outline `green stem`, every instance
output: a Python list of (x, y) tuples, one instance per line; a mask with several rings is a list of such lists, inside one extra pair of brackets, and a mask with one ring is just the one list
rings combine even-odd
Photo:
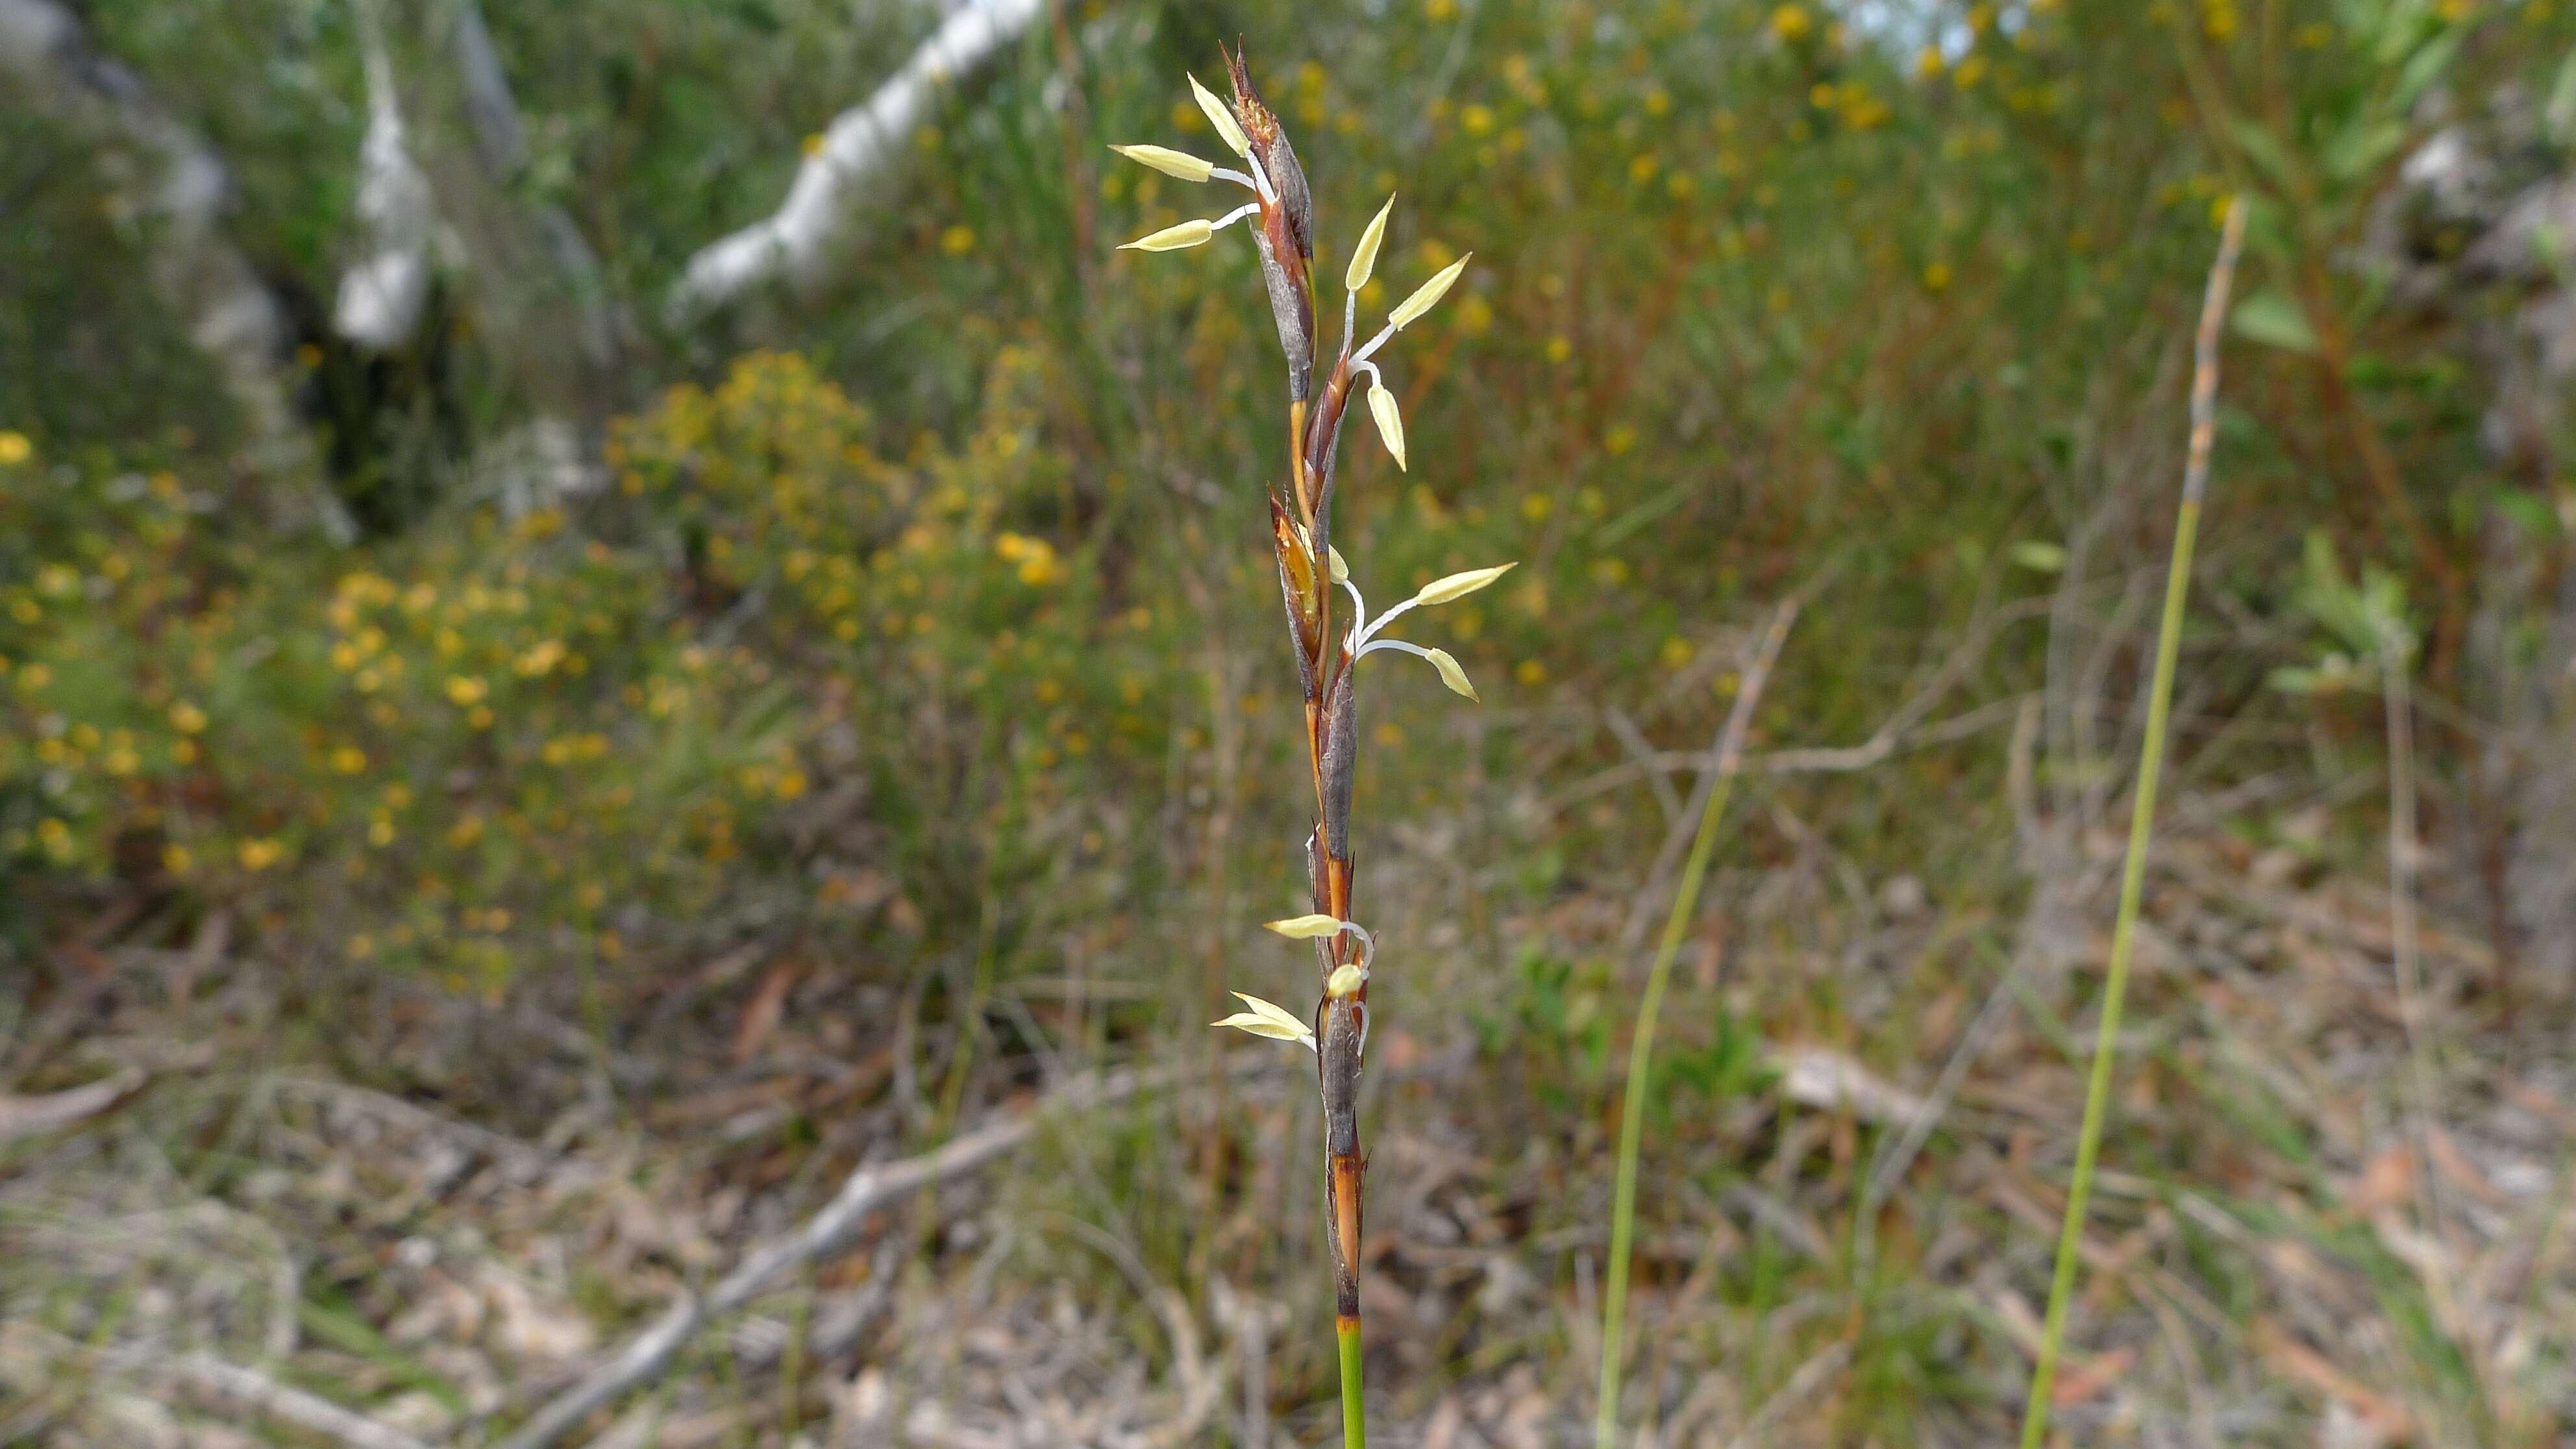
[(1641, 1001), (1627, 1069), (1616, 1169), (1611, 1231), (1603, 1313), (1603, 1344), (1595, 1438), (1596, 1449), (1611, 1449), (1615, 1439), (1622, 1364), (1624, 1318), (1633, 1236), (1637, 1172), (1653, 1037), (1672, 966), (1694, 909), (1733, 780), (1721, 778), (1704, 809)]
[(1692, 919), (1737, 769), (1753, 710), (1800, 605), (1794, 597), (1776, 612), (1752, 665), (1746, 671), (1702, 788), (1706, 792), (1695, 834), (1640, 1002), (1624, 1087), (1602, 1323), (1602, 1355), (1596, 1414), (1595, 1449), (1612, 1449), (1616, 1435), (1622, 1366), (1624, 1319), (1633, 1238), (1637, 1173), (1653, 1041), (1661, 1004), (1678, 950)]
[(2242, 197), (2230, 202), (2219, 251), (2208, 279), (2196, 342), (2189, 448), (2150, 689), (2149, 706), (2094, 1055), (2056, 1257), (2041, 1346), (2034, 1366), (2021, 1439), (2022, 1449), (2038, 1449), (2044, 1439), (2113, 1075), (2114, 1060), (2152, 830), (2193, 551), (2214, 440), (2219, 331), (2246, 223)]
[(2033, 1376), (2021, 1443), (2024, 1449), (2037, 1449), (2043, 1438), (2104, 1123), (2148, 853), (2191, 557), (2199, 510), (2197, 503), (2186, 502), (2181, 509), (2160, 630), (2139, 776), (2095, 1048), (2068, 1199), (2065, 1208), (2042, 1341)]
[(1337, 1318), (1336, 1326), (1338, 1343), (1345, 1449), (1364, 1449), (1366, 1432), (1362, 1380), (1362, 1346), (1360, 1321), (1355, 1318)]

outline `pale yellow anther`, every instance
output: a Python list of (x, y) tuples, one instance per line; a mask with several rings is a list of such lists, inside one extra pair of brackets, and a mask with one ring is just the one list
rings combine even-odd
[(1287, 938), (1304, 940), (1317, 939), (1333, 935), (1343, 929), (1344, 923), (1331, 915), (1318, 913), (1265, 922), (1264, 928)]
[(1165, 174), (1192, 183), (1206, 183), (1216, 169), (1214, 164), (1183, 152), (1152, 145), (1112, 146), (1108, 149), (1126, 158)]
[(1391, 392), (1373, 380), (1368, 395), (1369, 409), (1388, 450), (1402, 471), (1408, 471), (1404, 432), (1398, 404)]
[(1417, 606), (1430, 606), (1449, 602), (1487, 587), (1516, 566), (1516, 562), (1456, 573), (1434, 581), (1417, 592), (1412, 602)]
[(1456, 660), (1443, 649), (1433, 648), (1425, 652), (1445, 685), (1456, 693), (1480, 703), (1482, 699)]
[(1469, 253), (1444, 268), (1396, 307), (1389, 317), (1389, 326), (1399, 330), (1416, 320), (1434, 306), (1456, 282), (1473, 254)]
[(1313, 1050), (1315, 1043), (1311, 1028), (1306, 1023), (1277, 1005), (1242, 992), (1233, 992), (1250, 1009), (1210, 1023), (1212, 1026), (1233, 1028), (1270, 1039), (1299, 1042)]
[(1237, 154), (1248, 158), (1250, 154), (1248, 139), (1228, 106), (1191, 75), (1188, 80), (1198, 105), (1205, 114), (1221, 139)]
[(1150, 252), (1161, 252), (1191, 248), (1205, 244), (1213, 235), (1214, 225), (1206, 219), (1193, 219), (1156, 232), (1122, 245), (1120, 249), (1132, 249)]
[(1369, 281), (1384, 235), (1394, 199), (1391, 195), (1365, 229), (1357, 245), (1346, 273), (1346, 286), (1349, 291), (1356, 293)]

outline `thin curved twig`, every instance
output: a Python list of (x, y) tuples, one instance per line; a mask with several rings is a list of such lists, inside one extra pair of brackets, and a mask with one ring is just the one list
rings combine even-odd
[(131, 1357), (119, 1366), (168, 1385), (180, 1385), (329, 1438), (355, 1449), (426, 1449), (422, 1442), (399, 1430), (303, 1390), (275, 1381), (253, 1370), (204, 1353), (189, 1353), (166, 1359)]
[(955, 1138), (937, 1150), (893, 1163), (863, 1166), (852, 1172), (832, 1201), (795, 1231), (755, 1249), (704, 1297), (683, 1293), (658, 1318), (599, 1367), (550, 1400), (501, 1445), (501, 1449), (544, 1449), (613, 1399), (659, 1378), (679, 1352), (712, 1320), (741, 1309), (791, 1271), (846, 1244), (870, 1214), (913, 1193), (982, 1168), (1024, 1144), (1055, 1109), (1109, 1105), (1134, 1095), (1143, 1083), (1135, 1073), (1121, 1071), (1065, 1089), (1043, 1105)]
[(140, 1088), (146, 1080), (145, 1072), (131, 1067), (108, 1078), (61, 1091), (33, 1096), (0, 1095), (0, 1144), (22, 1137), (41, 1135), (66, 1128), (108, 1110)]
[[(1923, 719), (1957, 686), (2007, 626), (2048, 612), (2049, 598), (2035, 597), (2010, 603), (1985, 615), (1927, 680), (1860, 743), (1848, 746), (1787, 749), (1746, 755), (1741, 764), (1746, 772), (1770, 775), (1849, 772), (1875, 767), (1903, 748), (1924, 746), (1965, 737), (2007, 720), (2021, 707), (2018, 697), (1990, 702), (1927, 726)], [(1584, 779), (1549, 800), (1546, 809), (1554, 814), (1589, 798), (1653, 776), (1706, 771), (1714, 762), (1713, 752), (1666, 751), (1647, 754)]]
[(1196, 1326), (1182, 1297), (1152, 1277), (1130, 1244), (1093, 1224), (1064, 1214), (1050, 1214), (1049, 1223), (1108, 1258), (1154, 1310), (1173, 1352), (1172, 1375), (1181, 1388), (1181, 1410), (1172, 1420), (1148, 1430), (1143, 1437), (1155, 1446), (1176, 1446), (1191, 1442), (1216, 1406), (1221, 1386), (1216, 1376), (1207, 1372)]
[[(1660, 1004), (1683, 936), (1689, 927), (1715, 843), (1716, 830), (1741, 761), (1743, 743), (1771, 671), (1801, 608), (1803, 593), (1786, 599), (1776, 610), (1741, 678), (1738, 694), (1714, 749), (1715, 765), (1701, 776), (1684, 819), (1697, 822), (1640, 1004), (1625, 1077), (1601, 1325), (1602, 1351), (1596, 1409), (1595, 1449), (1612, 1449), (1617, 1429), (1627, 1283), (1634, 1223), (1637, 1171), (1654, 1036)], [(1661, 895), (1659, 879), (1639, 904)]]

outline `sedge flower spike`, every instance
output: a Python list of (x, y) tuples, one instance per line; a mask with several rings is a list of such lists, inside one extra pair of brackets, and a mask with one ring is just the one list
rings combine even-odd
[(1351, 562), (1331, 543), (1336, 464), (1349, 412), (1365, 386), (1367, 412), (1399, 470), (1410, 469), (1401, 405), (1374, 357), (1457, 286), (1472, 253), (1443, 265), (1393, 308), (1374, 335), (1357, 330), (1359, 300), (1384, 254), (1395, 197), (1388, 196), (1358, 233), (1343, 268), (1339, 352), (1324, 351), (1316, 327), (1318, 213), (1303, 165), (1280, 118), (1260, 100), (1245, 56), (1224, 55), (1230, 99), (1188, 77), (1193, 102), (1234, 158), (1228, 165), (1151, 144), (1112, 147), (1122, 157), (1192, 185), (1222, 180), (1258, 199), (1214, 219), (1180, 222), (1126, 244), (1126, 250), (1167, 251), (1202, 246), (1236, 222), (1245, 221), (1279, 340), (1287, 393), (1287, 469), (1267, 491), (1268, 532), (1302, 695), (1304, 739), (1314, 787), (1315, 819), (1297, 843), (1312, 910), (1264, 924), (1274, 935), (1312, 944), (1321, 994), (1305, 1019), (1257, 997), (1235, 992), (1245, 1008), (1214, 1024), (1305, 1045), (1315, 1052), (1324, 1127), (1326, 1238), (1334, 1274), (1345, 1449), (1365, 1446), (1365, 1404), (1361, 1389), (1361, 1202), (1365, 1160), (1360, 1131), (1360, 1087), (1373, 1013), (1368, 997), (1376, 942), (1350, 919), (1354, 877), (1351, 808), (1359, 752), (1358, 661), (1381, 650), (1411, 654), (1432, 666), (1446, 688), (1473, 701), (1479, 695), (1448, 651), (1379, 635), (1390, 621), (1417, 608), (1448, 602), (1492, 585), (1512, 564), (1448, 575), (1373, 618)]

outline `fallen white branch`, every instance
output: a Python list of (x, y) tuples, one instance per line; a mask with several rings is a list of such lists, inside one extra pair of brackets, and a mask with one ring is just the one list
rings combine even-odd
[(361, 143), (355, 212), (364, 240), (364, 255), (342, 275), (334, 313), (334, 329), (356, 345), (377, 352), (402, 346), (415, 332), (427, 297), (433, 204), (430, 182), (410, 154), (399, 94), (376, 0), (353, 0), (362, 54), (370, 120)]
[(146, 1075), (138, 1069), (128, 1069), (108, 1078), (76, 1088), (35, 1096), (0, 1095), (0, 1143), (58, 1131), (107, 1110), (142, 1085)]
[[(0, 1323), (0, 1382), (25, 1395), (35, 1395), (42, 1386), (58, 1384), (77, 1392), (100, 1392), (96, 1385), (83, 1383), (89, 1364), (115, 1379), (151, 1386), (155, 1403), (168, 1400), (176, 1390), (223, 1403), (237, 1410), (268, 1417), (357, 1449), (428, 1449), (420, 1440), (313, 1394), (280, 1383), (259, 1372), (201, 1351), (167, 1352), (140, 1345), (119, 1347), (93, 1357), (95, 1349), (21, 1319)], [(24, 1416), (0, 1427), (0, 1431), (28, 1427)], [(13, 1435), (0, 1434), (12, 1443), (21, 1442)]]
[(1792, 1046), (1776, 1052), (1771, 1063), (1781, 1073), (1782, 1092), (1792, 1101), (1819, 1111), (1849, 1110), (1860, 1120), (1883, 1126), (1910, 1124), (1929, 1115), (1928, 1103), (1880, 1078), (1854, 1060), (1830, 1049), (1813, 1046)]
[(307, 1392), (272, 1380), (257, 1372), (204, 1353), (189, 1353), (166, 1359), (130, 1357), (123, 1365), (140, 1376), (188, 1388), (358, 1449), (428, 1449), (418, 1439)]
[(500, 1449), (543, 1449), (622, 1394), (653, 1381), (709, 1321), (742, 1309), (793, 1270), (845, 1245), (872, 1212), (916, 1192), (981, 1168), (1024, 1144), (1053, 1109), (1107, 1105), (1134, 1095), (1140, 1084), (1134, 1073), (1122, 1072), (1061, 1090), (1046, 1104), (956, 1138), (932, 1152), (892, 1163), (860, 1167), (852, 1172), (832, 1201), (799, 1229), (754, 1250), (703, 1298), (685, 1294), (601, 1366), (542, 1406)]
[(800, 290), (820, 283), (838, 257), (857, 191), (886, 170), (944, 85), (975, 68), (1025, 30), (1044, 9), (1042, 0), (972, 0), (955, 12), (867, 102), (837, 115), (825, 132), (820, 146), (800, 166), (783, 206), (769, 218), (708, 245), (691, 258), (669, 304), (674, 320), (683, 321), (731, 301), (757, 286), (778, 281)]

